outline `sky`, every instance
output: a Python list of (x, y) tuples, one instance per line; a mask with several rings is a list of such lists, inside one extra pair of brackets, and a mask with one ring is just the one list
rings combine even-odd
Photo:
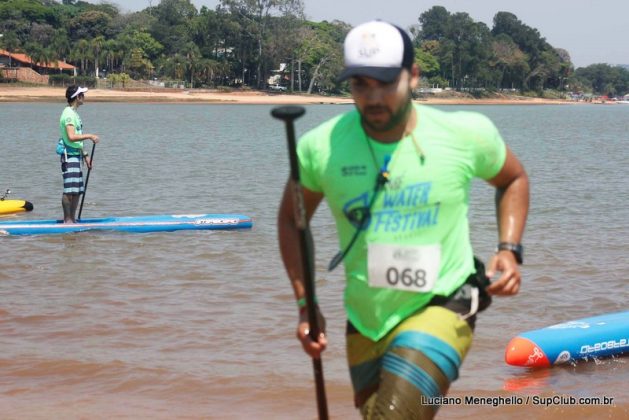
[[(443, 6), (451, 13), (466, 12), (476, 21), (484, 22), (491, 30), (494, 15), (501, 10), (515, 14), (521, 22), (538, 30), (553, 47), (567, 49), (575, 67), (584, 67), (594, 63), (629, 64), (629, 35), (626, 31), (629, 14), (629, 0), (386, 0), (382, 1), (366, 0), (304, 0), (306, 17), (311, 21), (338, 20), (354, 25), (374, 19), (382, 19), (406, 28), (418, 23), (419, 15), (435, 5)], [(107, 2), (116, 4), (124, 11), (137, 11), (152, 5), (157, 6), (160, 0), (108, 0)], [(219, 4), (220, 0), (190, 0), (198, 8), (205, 5), (212, 10)], [(99, 0), (87, 0), (98, 4)]]

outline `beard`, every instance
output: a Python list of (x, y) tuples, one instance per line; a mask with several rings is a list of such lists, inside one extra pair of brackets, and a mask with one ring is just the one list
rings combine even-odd
[[(396, 112), (383, 105), (366, 106), (364, 110), (359, 110), (361, 117), (361, 121), (363, 125), (376, 132), (386, 132), (394, 128), (406, 119), (412, 106), (412, 94), (410, 88), (405, 101), (405, 102)], [(389, 115), (388, 121), (382, 123), (370, 122), (367, 116), (371, 112), (384, 113)]]

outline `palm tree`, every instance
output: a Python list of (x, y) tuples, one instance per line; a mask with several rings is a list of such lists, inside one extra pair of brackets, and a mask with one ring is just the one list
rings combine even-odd
[(24, 50), (30, 58), (30, 65), (31, 69), (35, 68), (40, 60), (40, 57), (43, 55), (42, 52), (43, 47), (39, 44), (35, 42), (31, 42), (24, 45)]
[(87, 65), (88, 61), (92, 56), (92, 52), (90, 47), (90, 43), (85, 39), (81, 39), (77, 44), (76, 48), (72, 51), (73, 59), (81, 62), (81, 72), (84, 76), (86, 73)]
[(64, 30), (58, 30), (53, 37), (50, 47), (55, 54), (57, 59), (61, 59), (65, 63), (70, 50), (70, 44), (67, 35)]
[(9, 53), (9, 67), (12, 67), (12, 62), (10, 54), (16, 52), (20, 46), (20, 40), (14, 32), (5, 32), (3, 35), (3, 41), (4, 47)]
[(43, 47), (40, 51), (40, 55), (37, 60), (38, 64), (44, 64), (45, 67), (49, 68), (49, 65), (54, 63), (56, 65), (58, 62), (55, 52), (50, 48)]
[(222, 73), (222, 67), (221, 63), (211, 59), (203, 58), (198, 63), (197, 69), (198, 71), (197, 75), (204, 84), (209, 85), (214, 85), (213, 80), (215, 77), (216, 73)]
[(186, 65), (188, 71), (190, 75), (190, 87), (193, 88), (194, 86), (194, 78), (196, 70), (199, 66), (197, 60), (201, 55), (197, 46), (193, 42), (189, 42), (184, 45), (181, 52), (185, 55), (187, 60)]
[(102, 53), (103, 48), (105, 43), (105, 38), (100, 35), (91, 40), (91, 47), (94, 60), (95, 72), (95, 76), (98, 80), (99, 74), (99, 59)]
[(104, 42), (103, 48), (103, 57), (106, 62), (106, 66), (109, 72), (113, 72), (115, 68), (118, 61), (122, 56), (119, 46), (117, 41), (111, 39)]
[(170, 77), (178, 82), (184, 79), (185, 73), (186, 62), (185, 58), (177, 53), (176, 54), (168, 58), (163, 62), (161, 71), (166, 75)]

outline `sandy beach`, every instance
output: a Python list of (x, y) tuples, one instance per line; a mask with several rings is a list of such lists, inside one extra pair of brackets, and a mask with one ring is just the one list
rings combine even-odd
[[(162, 89), (156, 88), (152, 90), (91, 89), (87, 95), (88, 101), (95, 102), (180, 103), (265, 104), (275, 105), (288, 104), (350, 104), (354, 101), (350, 98), (330, 96), (276, 93), (260, 91), (237, 91), (225, 92), (217, 90), (197, 89)], [(64, 94), (66, 89), (59, 87), (32, 87), (10, 86), (0, 86), (0, 102), (65, 102)], [(515, 104), (519, 105), (562, 104), (575, 103), (566, 101), (539, 98), (519, 97), (514, 96), (506, 98), (475, 99), (456, 97), (432, 97), (416, 101), (420, 103), (435, 104), (472, 104), (476, 105)]]

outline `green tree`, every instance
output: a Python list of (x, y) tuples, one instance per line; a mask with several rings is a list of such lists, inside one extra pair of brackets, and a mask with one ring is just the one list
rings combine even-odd
[(70, 51), (70, 43), (67, 34), (64, 29), (57, 29), (54, 34), (50, 44), (50, 47), (55, 54), (57, 59), (64, 61), (66, 61)]
[[(12, 32), (4, 32), (2, 39), (2, 43), (5, 49), (10, 53), (15, 53), (20, 47), (21, 43), (18, 37)], [(9, 58), (9, 67), (12, 67), (12, 60), (10, 55)]]
[(154, 20), (149, 31), (152, 37), (159, 43), (164, 46), (166, 54), (171, 55), (175, 54), (189, 42), (191, 41), (191, 30), (193, 20), (197, 14), (195, 6), (188, 0), (162, 0), (159, 5), (155, 8)]
[(438, 58), (441, 75), (450, 79), (451, 86), (461, 89), (476, 85), (487, 84), (490, 72), (487, 67), (487, 63), (491, 55), (491, 33), (485, 24), (476, 22), (466, 13), (457, 13), (451, 14), (441, 6), (435, 6), (420, 15), (419, 20), (421, 27), (415, 40), (416, 46), (428, 41), (437, 41), (437, 50), (430, 54)]
[(104, 12), (93, 10), (89, 10), (84, 12), (83, 12), (68, 22), (68, 32), (72, 40), (91, 39), (99, 36), (110, 37), (112, 33), (110, 26), (112, 22), (112, 17), (108, 14)]
[(118, 68), (119, 64), (124, 56), (124, 51), (117, 39), (110, 39), (104, 42), (103, 49), (103, 57), (105, 60), (107, 71), (112, 72)]
[(286, 16), (291, 15), (301, 17), (303, 16), (303, 4), (302, 0), (221, 0), (221, 4), (233, 13), (250, 23), (242, 29), (248, 30), (251, 37), (255, 39), (256, 43), (256, 83), (258, 88), (262, 87), (266, 78), (263, 70), (265, 44), (268, 40), (267, 33), (272, 16), (277, 15)]
[(559, 56), (552, 50), (546, 50), (541, 53), (536, 65), (528, 75), (525, 81), (528, 85), (536, 90), (541, 96), (546, 86), (546, 82), (556, 74), (558, 74), (561, 68), (561, 64)]
[[(548, 81), (552, 82), (550, 87), (557, 87), (560, 82), (559, 72), (562, 70), (561, 59), (557, 54), (554, 48), (540, 35), (539, 31), (521, 22), (514, 14), (507, 12), (498, 12), (494, 18), (494, 25), (492, 29), (492, 34), (496, 37), (502, 34), (509, 36), (513, 41), (526, 55), (529, 72), (523, 76), (521, 81), (522, 89), (526, 89), (530, 87), (541, 93)], [(572, 65), (568, 63), (568, 68)]]
[(164, 49), (163, 45), (153, 38), (150, 33), (144, 32), (134, 31), (129, 38), (129, 42), (136, 48), (141, 48), (144, 54), (149, 58), (155, 58), (159, 56)]
[(170, 26), (188, 25), (192, 19), (197, 15), (197, 8), (188, 0), (161, 0), (159, 4), (156, 8), (156, 16), (159, 21)]
[(165, 76), (178, 81), (183, 81), (185, 77), (186, 71), (186, 59), (178, 53), (173, 56), (169, 56), (160, 64), (159, 71)]
[(135, 79), (150, 78), (153, 71), (154, 67), (150, 61), (146, 58), (144, 53), (141, 48), (133, 48), (127, 61), (127, 67), (132, 73)]
[(90, 44), (92, 51), (92, 55), (94, 59), (95, 77), (98, 78), (99, 76), (99, 65), (105, 43), (105, 38), (102, 36), (98, 36), (92, 39)]
[(439, 74), (440, 67), (437, 58), (429, 52), (425, 50), (420, 47), (415, 48), (414, 57), (415, 55), (415, 63), (418, 65), (423, 76), (427, 77), (431, 77)]
[(41, 58), (44, 54), (43, 51), (43, 47), (39, 44), (34, 42), (30, 42), (25, 44), (23, 48), (26, 54), (31, 58), (30, 67), (33, 69), (39, 63)]
[(522, 90), (522, 82), (524, 75), (529, 72), (529, 68), (526, 54), (522, 51), (508, 35), (504, 34), (500, 34), (493, 39), (492, 46), (492, 56), (489, 62), (490, 66), (496, 69), (498, 75), (497, 84), (497, 88), (514, 88), (515, 85)]
[(199, 63), (200, 53), (198, 48), (193, 42), (188, 42), (181, 51), (182, 54), (185, 58), (185, 69), (188, 74), (189, 78), (190, 87), (194, 89), (194, 82), (196, 73), (199, 68)]
[(29, 22), (46, 23), (53, 26), (58, 25), (60, 16), (55, 8), (45, 5), (41, 1), (33, 0), (4, 0), (0, 2), (0, 22), (13, 19), (24, 20)]
[(55, 35), (56, 31), (53, 26), (46, 23), (40, 24), (42, 23), (32, 22), (29, 37), (29, 41), (38, 43), (42, 45), (49, 45), (52, 41)]
[(202, 58), (197, 63), (197, 71), (196, 75), (199, 83), (204, 86), (216, 86), (216, 79), (221, 80), (228, 73), (229, 67), (226, 63), (222, 63), (212, 59), (206, 58)]
[(87, 76), (88, 64), (93, 58), (93, 52), (90, 43), (85, 39), (81, 39), (76, 43), (75, 47), (71, 50), (70, 54), (71, 60), (75, 61), (80, 63), (81, 74)]
[(125, 89), (126, 85), (131, 79), (129, 75), (125, 73), (113, 73), (109, 75), (108, 79), (111, 84), (111, 88), (115, 88), (117, 84), (120, 84)]
[(153, 61), (159, 57), (164, 47), (147, 32), (142, 32), (135, 30), (131, 32), (126, 32), (121, 34), (116, 38), (115, 43), (107, 45), (107, 55), (112, 68), (116, 62), (122, 61), (122, 68), (128, 68), (134, 77), (147, 77), (152, 75), (154, 67)]
[(342, 48), (339, 40), (342, 40), (350, 28), (349, 25), (336, 21), (332, 23), (325, 22), (317, 23), (309, 22), (306, 26), (302, 27), (299, 39), (300, 44), (295, 51), (295, 56), (303, 63), (308, 85), (307, 93), (311, 94), (316, 87), (320, 90), (325, 91), (331, 91), (336, 89), (336, 78), (342, 68)]
[(622, 96), (629, 91), (629, 70), (619, 66), (612, 66), (608, 64), (598, 63), (582, 68), (578, 68), (575, 72), (575, 76), (583, 83), (591, 86), (593, 93), (600, 95)]
[(40, 67), (38, 71), (45, 74), (48, 73), (48, 66), (52, 63), (56, 63), (55, 53), (52, 50), (32, 41), (31, 43), (27, 43), (24, 47), (26, 53), (31, 59), (31, 68)]
[(444, 6), (433, 6), (432, 8), (422, 13), (418, 19), (421, 29), (417, 39), (424, 41), (428, 41), (433, 40), (438, 41), (449, 37), (450, 27), (450, 14)]

